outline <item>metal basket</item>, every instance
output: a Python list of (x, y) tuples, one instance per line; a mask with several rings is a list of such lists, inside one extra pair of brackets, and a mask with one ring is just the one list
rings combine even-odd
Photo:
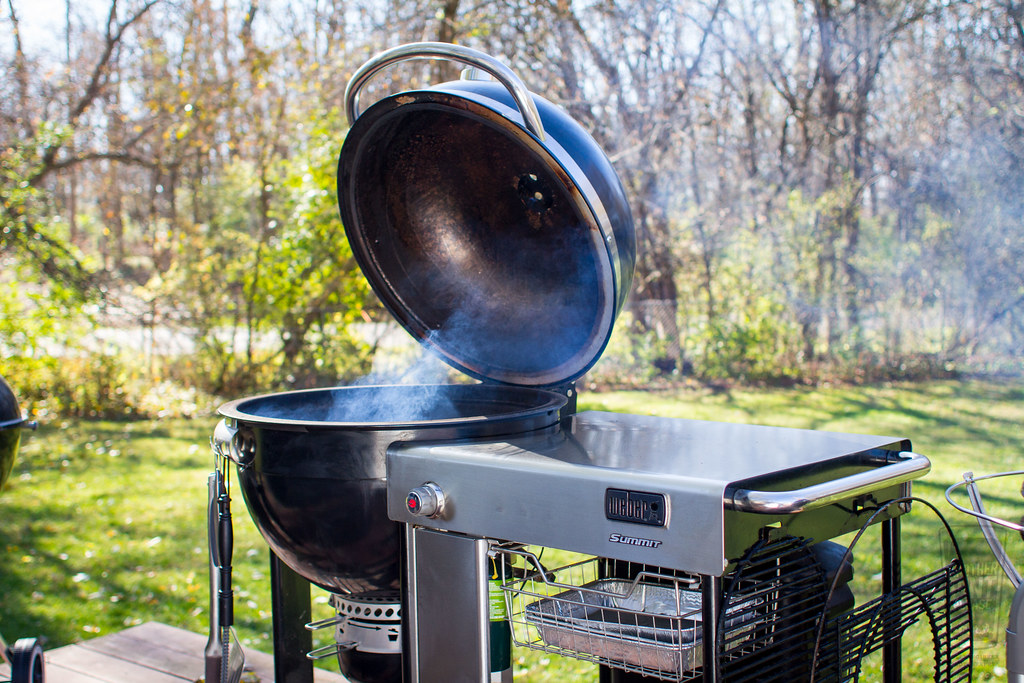
[[(972, 669), (971, 606), (961, 557), (947, 525), (935, 507), (923, 500), (902, 498), (881, 505), (845, 549), (838, 563), (825, 560), (816, 552), (822, 545), (803, 538), (767, 535), (736, 560), (730, 572), (721, 578), (720, 612), (713, 632), (717, 641), (714, 657), (723, 681), (753, 683), (826, 683), (865, 680), (864, 662), (869, 655), (899, 641), (905, 631), (919, 621), (926, 621), (934, 646), (935, 681), (969, 682)], [(501, 581), (514, 644), (671, 681), (699, 680), (704, 675), (702, 584), (709, 578), (662, 568), (590, 557), (552, 569), (544, 568), (538, 555), (520, 547), (496, 546), (493, 551), (503, 556)], [(855, 605), (852, 592), (847, 600), (838, 600), (845, 566), (852, 564), (852, 551), (865, 532), (893, 505), (909, 505), (911, 499), (939, 517), (953, 542), (955, 556), (946, 564)]]
[(590, 558), (551, 570), (544, 568), (536, 554), (526, 550), (501, 548), (498, 552), (507, 555), (502, 583), (513, 640), (516, 645), (550, 652), (671, 681), (685, 681), (702, 663), (702, 623), (701, 600), (698, 577), (641, 568), (632, 579), (607, 578), (613, 571), (608, 560)]

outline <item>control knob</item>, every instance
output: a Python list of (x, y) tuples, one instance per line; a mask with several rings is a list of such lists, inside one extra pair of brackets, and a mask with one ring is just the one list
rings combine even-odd
[(407, 496), (406, 501), (407, 509), (412, 515), (431, 518), (439, 517), (443, 513), (445, 504), (445, 494), (439, 486), (432, 482), (428, 482), (411, 490)]

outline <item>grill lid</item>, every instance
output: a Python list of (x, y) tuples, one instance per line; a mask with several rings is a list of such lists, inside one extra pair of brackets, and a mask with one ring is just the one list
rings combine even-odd
[[(452, 45), (428, 43), (398, 47), (371, 60), (352, 77), (347, 98), (351, 125), (339, 158), (338, 192), (341, 215), (356, 259), (382, 303), (406, 330), (450, 365), (474, 377), (517, 385), (552, 386), (576, 379), (596, 362), (606, 345), (629, 288), (636, 256), (632, 219), (621, 183), (598, 144), (570, 117), (545, 99), (529, 94), (511, 70), (481, 53)], [(358, 90), (374, 72), (399, 60), (440, 57), (481, 67), (500, 82), (459, 81), (386, 97), (359, 116), (357, 106)]]

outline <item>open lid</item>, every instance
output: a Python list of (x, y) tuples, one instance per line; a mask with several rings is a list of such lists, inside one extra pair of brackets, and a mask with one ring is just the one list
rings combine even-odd
[[(564, 112), (541, 98), (527, 94), (529, 105), (506, 83), (461, 81), (387, 97), (360, 115), (350, 106), (350, 128), (340, 155), (338, 185), (340, 211), (356, 260), (385, 307), (413, 336), (450, 365), (474, 377), (517, 385), (550, 386), (575, 380), (594, 364), (606, 345), (631, 280), (635, 251), (632, 223), (622, 186), (597, 144)], [(364, 66), (348, 85), (357, 88), (377, 67)], [(480, 54), (460, 47), (457, 60), (480, 59)], [(507, 80), (504, 66), (488, 61), (484, 64)], [(444, 45), (446, 59), (456, 46)]]

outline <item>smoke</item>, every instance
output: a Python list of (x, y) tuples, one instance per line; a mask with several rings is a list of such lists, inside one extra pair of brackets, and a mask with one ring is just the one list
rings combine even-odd
[(383, 334), (375, 345), (377, 351), (373, 354), (371, 368), (368, 374), (352, 383), (355, 386), (405, 384), (432, 384), (445, 383), (450, 380), (451, 368), (445, 364), (435, 355), (429, 352), (396, 324), (385, 324)]
[(402, 285), (402, 300), (427, 300), (426, 310), (417, 310), (412, 323), (424, 344), (473, 377), (516, 384), (553, 385), (576, 378), (600, 352), (611, 324), (614, 295), (604, 260), (594, 258), (595, 244), (586, 241), (587, 231), (582, 225), (562, 226), (559, 235), (547, 235), (533, 243), (521, 234), (502, 237), (495, 229), (488, 232), (489, 249), (474, 259), (473, 268), (460, 271), (450, 268), (422, 273), (409, 270)]
[(562, 383), (586, 369), (586, 364), (600, 353), (606, 340), (599, 330), (611, 328), (609, 300), (613, 294), (602, 289), (596, 264), (589, 254), (570, 256), (561, 251), (540, 261), (542, 268), (536, 269), (537, 257), (519, 247), (518, 251), (499, 250), (505, 258), (485, 279), (456, 276), (439, 282), (436, 269), (407, 270), (403, 285), (406, 292), (416, 292), (438, 321), (434, 330), (416, 332), (423, 337), (418, 344), (410, 336), (404, 345), (384, 344), (375, 355), (371, 372), (350, 386), (380, 389), (375, 395), (336, 391), (329, 421), (386, 423), (454, 419), (481, 410), (477, 407), (456, 405), (451, 399), (447, 384), (462, 371), (484, 380), (537, 385)]
[(451, 377), (451, 368), (395, 326), (389, 324), (377, 345), (377, 353), (373, 355), (371, 371), (348, 386), (334, 391), (332, 405), (326, 419), (333, 422), (364, 423), (402, 423), (454, 418), (461, 415), (445, 389)]
[(384, 385), (351, 386), (333, 390), (333, 401), (327, 421), (360, 424), (402, 424), (450, 420), (466, 416), (464, 407), (454, 401), (448, 384), (392, 384)]

